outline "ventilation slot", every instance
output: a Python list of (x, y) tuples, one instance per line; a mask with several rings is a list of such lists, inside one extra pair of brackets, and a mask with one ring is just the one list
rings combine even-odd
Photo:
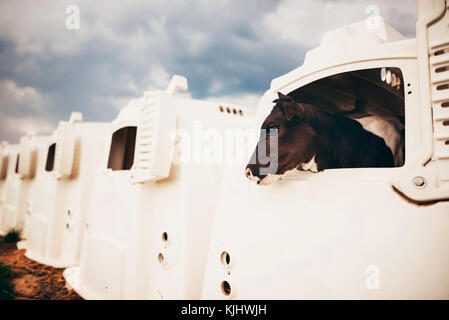
[(443, 84), (438, 86), (435, 88), (438, 90), (445, 90), (449, 89), (449, 84)]
[(19, 169), (20, 154), (19, 156), (18, 154), (16, 160), (15, 173), (18, 173)]
[(147, 170), (151, 168), (151, 164), (153, 153), (153, 140), (152, 138), (154, 134), (155, 116), (156, 110), (155, 112), (154, 103), (150, 103), (143, 111), (144, 115), (144, 119), (139, 126), (138, 135), (138, 155), (137, 170)]
[(45, 170), (50, 172), (53, 171), (55, 158), (56, 142), (49, 147), (47, 157)]
[(438, 73), (444, 72), (449, 70), (449, 66), (445, 66), (443, 67), (439, 67), (435, 69), (435, 72)]
[(449, 52), (449, 49), (445, 48), (447, 49), (442, 49), (435, 51), (434, 56), (439, 56), (444, 54), (448, 52)]

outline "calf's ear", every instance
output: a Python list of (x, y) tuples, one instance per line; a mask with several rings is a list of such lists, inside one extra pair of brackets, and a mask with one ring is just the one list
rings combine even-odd
[(288, 121), (290, 121), (293, 117), (297, 116), (303, 119), (313, 117), (315, 113), (314, 109), (312, 109), (307, 105), (300, 103), (298, 103), (291, 97), (278, 92), (279, 99), (276, 100), (276, 102), (280, 103), (282, 109)]
[(285, 95), (280, 92), (278, 92), (278, 96), (281, 101), (285, 101), (292, 102), (294, 103), (294, 99), (291, 97), (287, 95)]
[(296, 103), (293, 98), (287, 95), (281, 94), (283, 93), (278, 92), (279, 102), (281, 106), (288, 121), (290, 121), (298, 112), (299, 111), (296, 106)]

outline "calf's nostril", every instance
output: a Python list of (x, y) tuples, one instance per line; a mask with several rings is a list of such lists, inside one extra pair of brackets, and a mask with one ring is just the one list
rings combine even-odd
[(250, 177), (251, 175), (251, 170), (248, 168), (247, 168), (245, 173), (246, 177)]

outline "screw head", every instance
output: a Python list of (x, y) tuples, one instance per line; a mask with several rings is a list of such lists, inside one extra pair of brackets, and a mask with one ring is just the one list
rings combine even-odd
[(414, 186), (418, 188), (422, 188), (425, 187), (426, 183), (426, 182), (425, 178), (421, 176), (416, 176), (418, 177), (413, 178), (413, 182)]

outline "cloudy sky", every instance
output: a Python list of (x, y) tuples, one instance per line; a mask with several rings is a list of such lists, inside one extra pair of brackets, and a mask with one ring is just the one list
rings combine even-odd
[[(76, 1), (54, 0), (1, 0), (0, 5), (0, 140), (15, 142), (26, 132), (51, 133), (59, 120), (69, 119), (71, 111), (81, 111), (86, 121), (111, 121), (129, 99), (140, 96), (148, 89), (165, 89), (173, 73), (183, 75), (189, 79), (189, 95), (194, 98), (230, 101), (254, 108), (259, 97), (268, 87), (271, 79), (285, 73), (302, 64), (305, 51), (318, 45), (322, 34), (328, 30), (368, 18), (367, 7), (375, 4), (388, 23), (408, 37), (415, 37), (416, 0), (384, 1), (343, 0), (339, 1), (323, 0), (190, 0), (143, 0), (139, 1), (107, 0)], [(66, 7), (73, 4), (78, 6), (80, 14), (80, 30), (66, 29)]]

